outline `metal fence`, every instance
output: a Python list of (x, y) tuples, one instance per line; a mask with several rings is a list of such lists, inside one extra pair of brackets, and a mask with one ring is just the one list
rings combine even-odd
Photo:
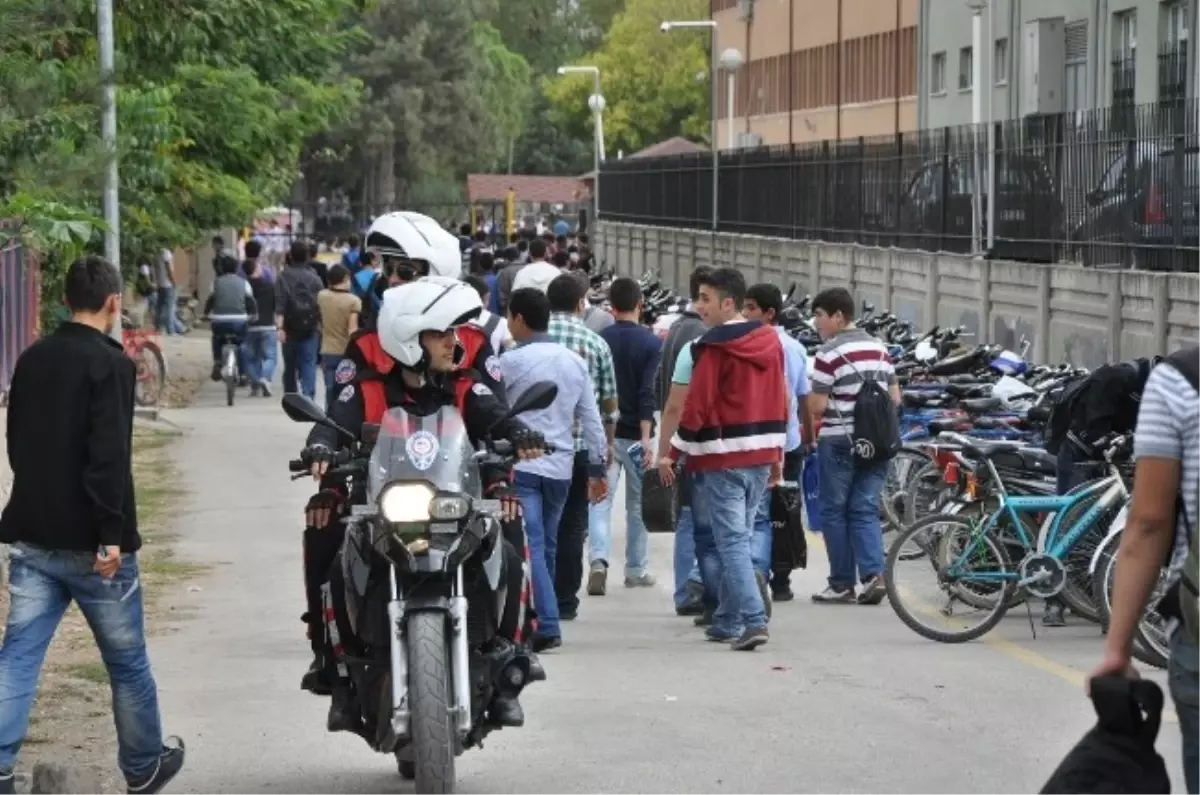
[(37, 336), (39, 325), (39, 276), (36, 257), (15, 241), (0, 249), (0, 401), (6, 398), (17, 358), (20, 354)]
[[(992, 257), (1045, 262), (1072, 260), (1091, 266), (1196, 271), (1199, 252), (1197, 211), (1200, 171), (1195, 101), (1175, 101), (1148, 106), (1119, 105), (1099, 110), (1002, 122), (995, 124), (995, 231)], [(978, 230), (982, 243), (987, 241), (988, 179), (975, 180), (976, 171), (987, 174), (988, 150), (986, 128), (969, 125), (886, 136), (720, 153), (717, 231), (967, 253), (972, 249), (976, 194), (981, 208)], [(600, 172), (602, 220), (703, 229), (712, 229), (712, 155), (706, 153), (608, 162)]]

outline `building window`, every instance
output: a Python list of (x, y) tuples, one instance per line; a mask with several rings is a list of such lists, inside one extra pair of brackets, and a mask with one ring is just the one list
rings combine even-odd
[(1113, 14), (1112, 71), (1112, 131), (1120, 135), (1128, 135), (1134, 132), (1134, 110), (1136, 79), (1137, 24), (1136, 8)]
[(946, 52), (939, 52), (932, 55), (931, 70), (931, 94), (944, 94), (946, 91)]
[(1113, 38), (1113, 54), (1114, 60), (1132, 60), (1136, 57), (1137, 39), (1137, 17), (1136, 8), (1114, 13)]
[(1170, 0), (1162, 4), (1161, 23), (1161, 39), (1164, 49), (1175, 49), (1186, 43), (1188, 39), (1188, 3), (1184, 0)]
[(999, 86), (1006, 85), (1009, 81), (1009, 43), (1008, 38), (1000, 38), (995, 41), (993, 65), (994, 83)]
[(1065, 80), (1064, 93), (1065, 109), (1069, 111), (1081, 110), (1087, 107), (1088, 22), (1086, 19), (1067, 24), (1064, 29), (1066, 45), (1065, 50), (1064, 76)]
[(973, 51), (971, 47), (965, 47), (960, 49), (959, 62), (959, 70), (958, 87), (960, 91), (970, 90), (973, 86)]
[(1162, 3), (1160, 18), (1160, 39), (1158, 59), (1158, 74), (1159, 100), (1165, 106), (1183, 108), (1186, 91), (1187, 74), (1188, 22), (1188, 5), (1182, 0)]

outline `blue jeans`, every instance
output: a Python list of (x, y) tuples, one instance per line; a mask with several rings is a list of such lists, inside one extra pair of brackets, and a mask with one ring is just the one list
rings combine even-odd
[[(301, 392), (312, 400), (316, 398), (316, 373), (319, 345), (319, 335), (314, 333), (304, 337), (295, 337), (286, 334), (282, 347), (284, 368), (283, 377), (283, 386), (285, 393)], [(299, 379), (299, 390), (297, 386), (297, 379)]]
[(247, 375), (245, 351), (245, 343), (247, 336), (247, 323), (243, 321), (236, 322), (224, 321), (214, 321), (211, 325), (213, 362), (217, 365), (221, 365), (221, 357), (222, 349), (228, 337), (232, 337), (236, 340), (238, 348), (237, 353), (238, 370), (242, 375)]
[(336, 397), (335, 390), (335, 375), (337, 367), (344, 357), (342, 354), (320, 354), (320, 360), (323, 377), (324, 386), (326, 393), (326, 407), (330, 406)]
[(879, 515), (879, 500), (889, 466), (887, 461), (862, 470), (856, 466), (849, 442), (844, 439), (821, 439), (818, 446), (820, 497), (819, 505), (821, 526), (830, 566), (829, 585), (843, 590), (882, 573), (884, 564), (882, 537)]
[(521, 505), (528, 542), (534, 606), (538, 620), (537, 636), (542, 637), (560, 637), (559, 612), (554, 584), (558, 529), (566, 502), (571, 480), (553, 479), (518, 470), (514, 474), (513, 486)]
[(750, 550), (752, 563), (755, 570), (760, 572), (770, 580), (771, 571), (773, 531), (770, 516), (772, 489), (766, 488), (763, 492), (756, 509), (752, 529)]
[(177, 334), (182, 332), (182, 328), (176, 313), (176, 290), (174, 286), (156, 288), (155, 307), (155, 327), (161, 332), (169, 334)]
[(1187, 636), (1185, 628), (1179, 627), (1171, 638), (1168, 669), (1169, 689), (1176, 708), (1183, 744), (1183, 761), (1185, 781), (1187, 792), (1195, 795), (1200, 792), (1200, 684), (1197, 679), (1200, 668), (1200, 652)]
[[(765, 627), (767, 622), (765, 610), (751, 558), (751, 533), (757, 506), (767, 485), (769, 466), (757, 466), (692, 474), (696, 487), (693, 494), (700, 493), (708, 513), (721, 571), (718, 605), (713, 617), (712, 633), (733, 636), (740, 635), (744, 630)], [(697, 545), (699, 554), (701, 531), (697, 525)], [(701, 560), (702, 573), (706, 564)]]
[(110, 679), (114, 719), (118, 734), (118, 763), (127, 780), (151, 774), (158, 763), (163, 741), (155, 683), (145, 645), (142, 592), (136, 555), (123, 555), (119, 570), (111, 581), (94, 572), (94, 553), (47, 550), (21, 543), (12, 546), (9, 589), (11, 604), (0, 652), (0, 770), (11, 771), (27, 730), (30, 710), (48, 645), (72, 600), (79, 606), (95, 638)]
[(645, 573), (648, 562), (648, 534), (642, 518), (641, 503), (643, 465), (641, 461), (634, 462), (629, 455), (629, 446), (638, 443), (634, 440), (617, 438), (614, 442), (615, 452), (614, 465), (607, 471), (608, 494), (605, 500), (589, 507), (589, 525), (588, 529), (589, 563), (609, 562), (611, 536), (611, 517), (615, 493), (623, 469), (625, 473), (625, 502), (626, 524), (625, 577), (636, 577)]
[[(688, 604), (691, 595), (688, 588), (689, 583), (703, 585), (696, 556), (695, 529), (692, 506), (683, 506), (678, 515), (673, 544), (674, 558), (673, 562), (675, 587), (674, 594), (675, 607), (680, 608)], [(686, 473), (680, 477), (687, 477)]]
[(245, 365), (245, 372), (253, 383), (265, 382), (269, 384), (273, 381), (277, 357), (277, 336), (275, 327), (251, 327), (248, 331), (246, 341), (243, 346), (243, 354)]

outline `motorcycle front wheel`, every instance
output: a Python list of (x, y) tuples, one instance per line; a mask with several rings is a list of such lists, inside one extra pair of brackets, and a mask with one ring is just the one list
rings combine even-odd
[(407, 647), (409, 675), (411, 747), (416, 793), (451, 793), (455, 791), (455, 733), (452, 711), (452, 687), (450, 667), (450, 651), (446, 616), (439, 612), (417, 612), (407, 619)]

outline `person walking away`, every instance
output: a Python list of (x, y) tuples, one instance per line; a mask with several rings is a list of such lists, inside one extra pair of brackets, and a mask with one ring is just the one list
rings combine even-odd
[(351, 234), (347, 241), (347, 250), (342, 254), (340, 263), (348, 270), (352, 277), (356, 275), (362, 265), (361, 259), (362, 253), (360, 246), (360, 240), (357, 234)]
[[(508, 302), (511, 294), (516, 287), (515, 282), (517, 275), (525, 268), (535, 264), (552, 267), (546, 260), (546, 247), (544, 242), (536, 239), (530, 242), (529, 250), (530, 258), (528, 262), (519, 262), (512, 263), (504, 268), (498, 273), (495, 287), (496, 303), (496, 313), (503, 315), (507, 315)], [(542, 277), (539, 281), (545, 285), (541, 288), (543, 293), (554, 276), (547, 278)], [(522, 284), (521, 286), (536, 286), (531, 284)]]
[(363, 301), (351, 292), (351, 278), (349, 272), (339, 263), (329, 269), (330, 286), (318, 294), (318, 305), (322, 330), (320, 348), (320, 357), (323, 373), (327, 407), (331, 405), (334, 398), (334, 389), (339, 386), (336, 379), (338, 365), (344, 358), (350, 337), (358, 330)]
[(308, 249), (305, 243), (297, 241), (291, 247), (289, 264), (282, 270), (276, 282), (276, 323), (282, 343), (284, 369), (283, 380), (285, 393), (301, 392), (312, 400), (316, 398), (316, 371), (320, 326), (318, 296), (323, 287), (320, 278), (307, 262)]
[(750, 555), (753, 521), (764, 490), (780, 479), (787, 424), (787, 405), (782, 344), (774, 329), (747, 320), (741, 315), (747, 291), (743, 275), (735, 269), (723, 266), (702, 277), (696, 309), (710, 329), (692, 345), (692, 373), (683, 412), (666, 458), (659, 460), (659, 476), (666, 485), (673, 483), (675, 466), (681, 455), (687, 454), (686, 466), (693, 479), (694, 499), (708, 514), (721, 568), (718, 606), (706, 635), (710, 641), (730, 642), (734, 650), (752, 650), (768, 642), (765, 579), (754, 570)]
[(1156, 606), (1164, 619), (1178, 620), (1171, 637), (1168, 670), (1169, 689), (1176, 708), (1183, 744), (1184, 777), (1188, 793), (1200, 793), (1200, 713), (1197, 600), (1197, 534), (1200, 511), (1200, 396), (1198, 392), (1200, 348), (1192, 347), (1173, 354), (1152, 369), (1144, 385), (1134, 438), (1135, 476), (1129, 512), (1117, 555), (1110, 619), (1103, 660), (1091, 676), (1121, 675), (1136, 679), (1139, 675), (1130, 662), (1135, 632), (1166, 560), (1172, 570), (1181, 572), (1181, 579)]
[(210, 318), (213, 362), (211, 377), (213, 381), (221, 381), (221, 355), (224, 344), (231, 339), (236, 342), (238, 371), (245, 383), (250, 383), (243, 350), (250, 319), (257, 318), (258, 308), (250, 284), (238, 274), (239, 262), (231, 252), (224, 252), (218, 257), (216, 265), (219, 276), (214, 283), (212, 292), (207, 299), (204, 308), (204, 315)]
[(25, 737), (39, 675), (49, 645), (67, 608), (74, 602), (88, 621), (108, 674), (118, 741), (118, 762), (130, 792), (157, 793), (173, 779), (184, 765), (184, 743), (177, 738), (163, 738), (157, 693), (145, 642), (144, 611), (137, 552), (140, 548), (132, 467), (135, 365), (108, 335), (120, 320), (122, 283), (114, 266), (95, 256), (72, 263), (65, 277), (65, 298), (72, 319), (28, 348), (18, 359), (12, 378), (7, 419), (7, 450), (13, 474), (12, 494), (0, 518), (0, 539), (12, 546), (7, 620), (0, 649), (0, 793), (14, 793), (14, 764)]
[(554, 581), (558, 531), (571, 480), (574, 452), (573, 429), (576, 422), (580, 423), (589, 453), (589, 498), (594, 502), (605, 497), (604, 456), (606, 440), (587, 366), (578, 355), (549, 338), (550, 306), (545, 293), (528, 287), (512, 292), (508, 320), (510, 331), (518, 346), (501, 356), (499, 363), (509, 402), (516, 401), (525, 390), (538, 381), (553, 380), (559, 390), (551, 407), (521, 415), (524, 423), (541, 431), (554, 452), (536, 459), (518, 462), (514, 468), (514, 489), (520, 501), (528, 538), (533, 598), (538, 624), (532, 643), (535, 653), (561, 646), (562, 640)]
[(269, 284), (274, 284), (276, 273), (263, 257), (262, 243), (256, 239), (246, 241), (244, 248), (244, 259), (240, 268), (240, 273), (249, 280), (251, 273), (256, 273)]
[(171, 335), (181, 333), (181, 328), (176, 313), (176, 283), (173, 264), (173, 254), (167, 249), (162, 249), (157, 260), (155, 269), (156, 301), (156, 320), (155, 325), (159, 332)]
[[(662, 420), (657, 459), (666, 456), (684, 406), (691, 373), (691, 343), (706, 331), (707, 327), (694, 308), (699, 296), (700, 280), (712, 270), (707, 266), (698, 266), (689, 277), (689, 304), (669, 330), (663, 342), (662, 356), (656, 380), (656, 399)], [(677, 616), (698, 616), (701, 625), (707, 626), (716, 607), (717, 594), (714, 590), (707, 594), (707, 609), (705, 602), (705, 588), (697, 560), (694, 530), (695, 512), (686, 497), (690, 492), (690, 480), (685, 471), (680, 478), (679, 488), (684, 496), (681, 502), (673, 542), (674, 564), (674, 600)], [(686, 350), (686, 367), (678, 375), (676, 369), (682, 354)], [(677, 376), (687, 376), (681, 381)]]
[[(508, 327), (506, 319), (485, 309), (471, 323), (481, 329), (488, 338), (492, 350), (497, 356), (507, 348), (510, 341)], [(486, 306), (490, 293), (490, 288), (483, 278), (477, 275), (468, 275), (463, 279), (477, 291)]]
[(613, 314), (601, 306), (592, 305), (587, 297), (591, 289), (590, 278), (586, 272), (576, 269), (566, 271), (579, 282), (584, 297), (582, 307), (581, 318), (584, 325), (595, 333), (599, 334), (614, 324), (615, 320)]
[(277, 355), (276, 304), (276, 290), (269, 266), (260, 259), (261, 249), (256, 241), (251, 240), (245, 245), (249, 256), (243, 264), (257, 308), (257, 315), (250, 320), (243, 352), (246, 373), (250, 380), (251, 396), (271, 397), (271, 386), (274, 377)]
[(628, 586), (653, 584), (654, 578), (648, 572), (648, 536), (642, 515), (642, 472), (654, 464), (654, 386), (663, 344), (652, 331), (640, 324), (642, 297), (641, 288), (634, 279), (623, 277), (614, 280), (609, 289), (610, 301), (615, 314), (615, 322), (601, 333), (611, 352), (616, 378), (618, 414), (614, 432), (614, 455), (608, 471), (608, 497), (591, 509), (589, 520), (589, 573), (587, 591), (589, 595), (604, 595), (609, 561), (611, 518), (614, 496), (622, 471), (625, 475), (626, 544), (625, 551), (625, 581)]
[[(606, 341), (583, 324), (581, 317), (585, 291), (571, 274), (564, 273), (554, 279), (546, 290), (551, 312), (548, 333), (550, 338), (578, 355), (586, 364), (597, 407), (604, 426), (605, 441), (599, 455), (608, 468), (612, 463), (613, 425), (611, 419), (617, 408), (616, 382), (612, 356)], [(575, 457), (570, 486), (560, 525), (557, 549), (555, 588), (561, 617), (572, 620), (578, 612), (579, 592), (583, 584), (584, 543), (589, 531), (589, 503), (588, 494), (590, 453), (581, 428), (577, 424), (574, 435)], [(655, 580), (644, 572), (644, 560), (640, 569), (627, 571), (627, 586), (652, 585)]]
[[(1085, 482), (1108, 475), (1108, 465), (1104, 458), (1103, 440), (1112, 433), (1123, 434), (1133, 433), (1137, 421), (1142, 393), (1152, 368), (1163, 358), (1157, 356), (1152, 358), (1140, 358), (1127, 362), (1103, 365), (1067, 389), (1055, 406), (1047, 428), (1046, 450), (1056, 455), (1057, 493), (1062, 496)], [(1065, 604), (1059, 596), (1045, 600), (1043, 626), (1053, 627), (1065, 625)]]
[[(800, 480), (803, 455), (801, 426), (807, 439), (812, 439), (812, 422), (806, 408), (806, 399), (811, 390), (807, 374), (807, 355), (803, 345), (776, 324), (783, 309), (783, 295), (775, 284), (761, 283), (748, 288), (743, 315), (749, 320), (760, 322), (773, 328), (779, 336), (784, 356), (784, 367), (788, 401), (787, 436), (784, 452), (783, 480), (795, 483)], [(755, 519), (751, 548), (752, 558), (755, 568), (770, 580), (771, 598), (776, 602), (790, 601), (795, 597), (790, 587), (791, 566), (773, 567), (773, 532), (771, 518), (771, 490), (768, 488), (759, 504)]]
[[(823, 341), (815, 357), (811, 381), (810, 411), (822, 419), (818, 439), (818, 469), (821, 488), (820, 511), (821, 527), (831, 570), (827, 588), (812, 597), (816, 603), (850, 603), (877, 605), (884, 597), (882, 532), (879, 517), (879, 500), (889, 466), (887, 460), (864, 467), (856, 463), (851, 440), (856, 398), (866, 378), (886, 385), (894, 403), (899, 406), (900, 395), (893, 366), (882, 342), (853, 324), (855, 301), (845, 288), (831, 288), (820, 292), (812, 301), (814, 323)], [(863, 585), (856, 598), (856, 583)]]

